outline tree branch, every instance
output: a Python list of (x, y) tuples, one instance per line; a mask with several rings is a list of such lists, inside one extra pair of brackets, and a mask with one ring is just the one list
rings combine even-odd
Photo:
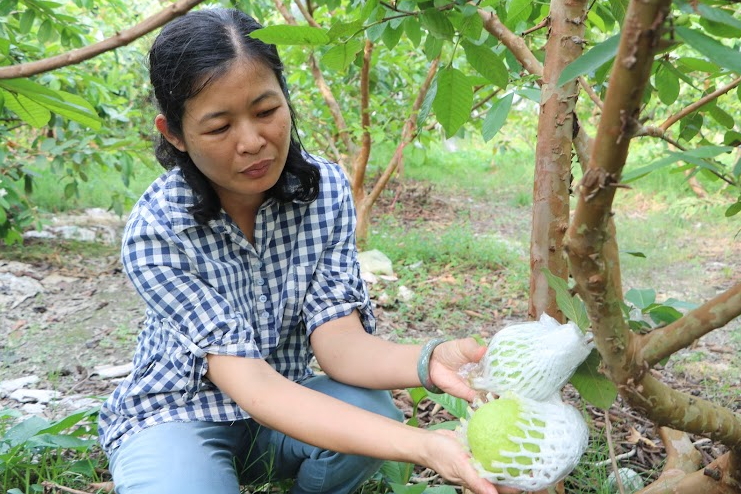
[(183, 0), (170, 5), (165, 9), (136, 25), (100, 42), (62, 54), (42, 60), (15, 65), (0, 67), (0, 79), (23, 78), (28, 77), (85, 61), (103, 53), (124, 46), (164, 25), (173, 19), (184, 14), (205, 0)]
[(371, 56), (373, 49), (373, 44), (370, 40), (366, 40), (364, 50), (363, 64), (361, 72), (360, 86), (361, 98), (361, 103), (360, 107), (362, 132), (361, 145), (359, 152), (355, 156), (352, 167), (352, 185), (353, 195), (357, 203), (363, 200), (365, 195), (364, 184), (367, 165), (371, 149), (371, 134), (370, 132), (371, 122), (369, 106)]
[(664, 384), (650, 374), (646, 374), (640, 381), (629, 383), (620, 387), (621, 391), (631, 405), (641, 410), (644, 415), (661, 426), (665, 426), (695, 434), (707, 436), (726, 445), (732, 449), (738, 450), (741, 446), (741, 417), (734, 413), (729, 409), (695, 396), (680, 392)]
[(625, 163), (631, 138), (636, 129), (642, 94), (650, 74), (654, 54), (661, 36), (661, 27), (671, 4), (671, 0), (632, 0), (626, 14), (618, 51), (610, 78), (604, 106), (588, 167), (577, 189), (579, 197), (573, 220), (567, 234), (566, 250), (571, 263), (571, 272), (576, 282), (576, 289), (587, 307), (597, 347), (603, 359), (607, 375), (618, 384), (625, 383), (639, 372), (630, 350), (635, 349), (635, 339), (624, 321), (620, 302), (622, 297), (613, 278), (616, 266), (604, 248), (610, 237), (609, 226), (615, 190), (619, 183), (620, 174)]
[(401, 161), (404, 148), (415, 138), (416, 120), (419, 110), (434, 78), (439, 64), (439, 58), (435, 58), (431, 63), (425, 80), (420, 87), (416, 98), (409, 115), (406, 120), (403, 127), (401, 139), (392, 157), (383, 173), (371, 191), (363, 202), (362, 208), (367, 212), (383, 191), (394, 172)]
[(479, 9), (478, 12), (484, 23), (484, 29), (501, 41), (513, 54), (528, 73), (539, 76), (543, 76), (543, 66), (528, 47), (522, 37), (516, 35), (506, 27), (495, 13)]
[(661, 130), (665, 131), (675, 123), (711, 101), (728, 92), (741, 84), (741, 77), (737, 78), (727, 85), (722, 87), (703, 97), (694, 103), (684, 108), (664, 121), (659, 127)]
[(636, 357), (639, 362), (645, 362), (649, 365), (654, 365), (677, 351), (690, 345), (696, 340), (708, 333), (727, 324), (741, 314), (741, 282), (728, 290), (713, 298), (676, 321), (662, 328), (656, 329), (647, 334), (639, 336), (637, 345), (640, 349)]

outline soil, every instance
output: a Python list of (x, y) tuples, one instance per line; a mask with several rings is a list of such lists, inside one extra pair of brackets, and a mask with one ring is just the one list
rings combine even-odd
[[(98, 210), (69, 215), (56, 215), (44, 230), (51, 238), (27, 238), (23, 249), (0, 247), (0, 382), (33, 375), (40, 379), (30, 387), (58, 391), (61, 398), (36, 411), (50, 418), (64, 415), (81, 402), (97, 403), (115, 388), (118, 378), (101, 378), (100, 368), (128, 364), (143, 317), (142, 304), (121, 270), (117, 247), (124, 220)], [(521, 249), (523, 262), (527, 262), (527, 246), (522, 243), (529, 233), (529, 209), (506, 204), (478, 202), (468, 197), (442, 197), (438, 191), (421, 184), (394, 185), (373, 211), (376, 217), (392, 211), (397, 222), (443, 228), (463, 217), (480, 233), (495, 232)], [(712, 399), (720, 399), (733, 410), (741, 411), (741, 365), (737, 356), (741, 346), (741, 324), (737, 321), (698, 340), (692, 348), (681, 351), (669, 366), (656, 371), (675, 388)], [(700, 235), (683, 238), (684, 247), (694, 252), (706, 276), (699, 281), (690, 270), (672, 269), (669, 295), (688, 300), (706, 299), (741, 282), (741, 243), (736, 238), (709, 244)], [(653, 424), (618, 400), (610, 410), (615, 453), (633, 455), (620, 464), (654, 476), (665, 455)], [(469, 332), (487, 336), (511, 321), (526, 319), (526, 292), (501, 301), (509, 310), (485, 312), (478, 307), (455, 304), (450, 307), (463, 322), (458, 336)], [(378, 331), (382, 337), (397, 340), (424, 340), (438, 333), (434, 320), (419, 319), (413, 322), (397, 317), (398, 301), (392, 305), (377, 303)], [(429, 401), (422, 404), (419, 419), (425, 425), (451, 418), (446, 411)], [(695, 437), (706, 462), (718, 456), (724, 448)], [(0, 410), (25, 406), (0, 391)], [(88, 240), (79, 242), (61, 241), (55, 237), (71, 229)], [(605, 412), (588, 407), (596, 427), (605, 427)], [(411, 415), (411, 403), (405, 391), (395, 393), (398, 404)], [(371, 296), (378, 302), (382, 289), (395, 281), (387, 280), (371, 287)], [(575, 391), (567, 387), (566, 398), (578, 401)], [(496, 272), (488, 282), (497, 287)], [(28, 282), (21, 290), (17, 280)], [(44, 255), (30, 255), (43, 249)]]

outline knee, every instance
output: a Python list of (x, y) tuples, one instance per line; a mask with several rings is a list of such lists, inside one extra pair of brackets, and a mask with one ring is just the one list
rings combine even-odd
[(395, 404), (389, 391), (381, 390), (367, 390), (371, 395), (370, 399), (371, 405), (368, 410), (374, 413), (388, 417), (397, 421), (402, 421), (403, 417), (403, 413)]
[(306, 384), (307, 386), (321, 392), (368, 411), (399, 421), (403, 420), (403, 413), (395, 405), (390, 392), (386, 390), (377, 390), (358, 387), (337, 382), (325, 376), (320, 376), (311, 381)]

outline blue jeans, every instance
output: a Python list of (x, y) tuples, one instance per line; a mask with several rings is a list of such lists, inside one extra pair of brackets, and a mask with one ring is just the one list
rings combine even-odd
[[(375, 473), (383, 462), (372, 458), (337, 453), (312, 446), (261, 426), (252, 420), (218, 423), (206, 422), (170, 423), (153, 426), (130, 437), (111, 455), (110, 466), (117, 494), (238, 494), (240, 485), (254, 485), (288, 479), (295, 479), (290, 494), (349, 494)], [(304, 381), (305, 386), (359, 407), (400, 421), (403, 415), (395, 406), (388, 391), (370, 390), (342, 384), (322, 375)]]

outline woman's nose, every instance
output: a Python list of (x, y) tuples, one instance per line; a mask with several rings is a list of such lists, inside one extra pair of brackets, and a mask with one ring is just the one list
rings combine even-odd
[(262, 149), (266, 142), (266, 141), (259, 128), (259, 127), (249, 124), (245, 124), (239, 127), (237, 146), (237, 152), (240, 154), (257, 154)]

